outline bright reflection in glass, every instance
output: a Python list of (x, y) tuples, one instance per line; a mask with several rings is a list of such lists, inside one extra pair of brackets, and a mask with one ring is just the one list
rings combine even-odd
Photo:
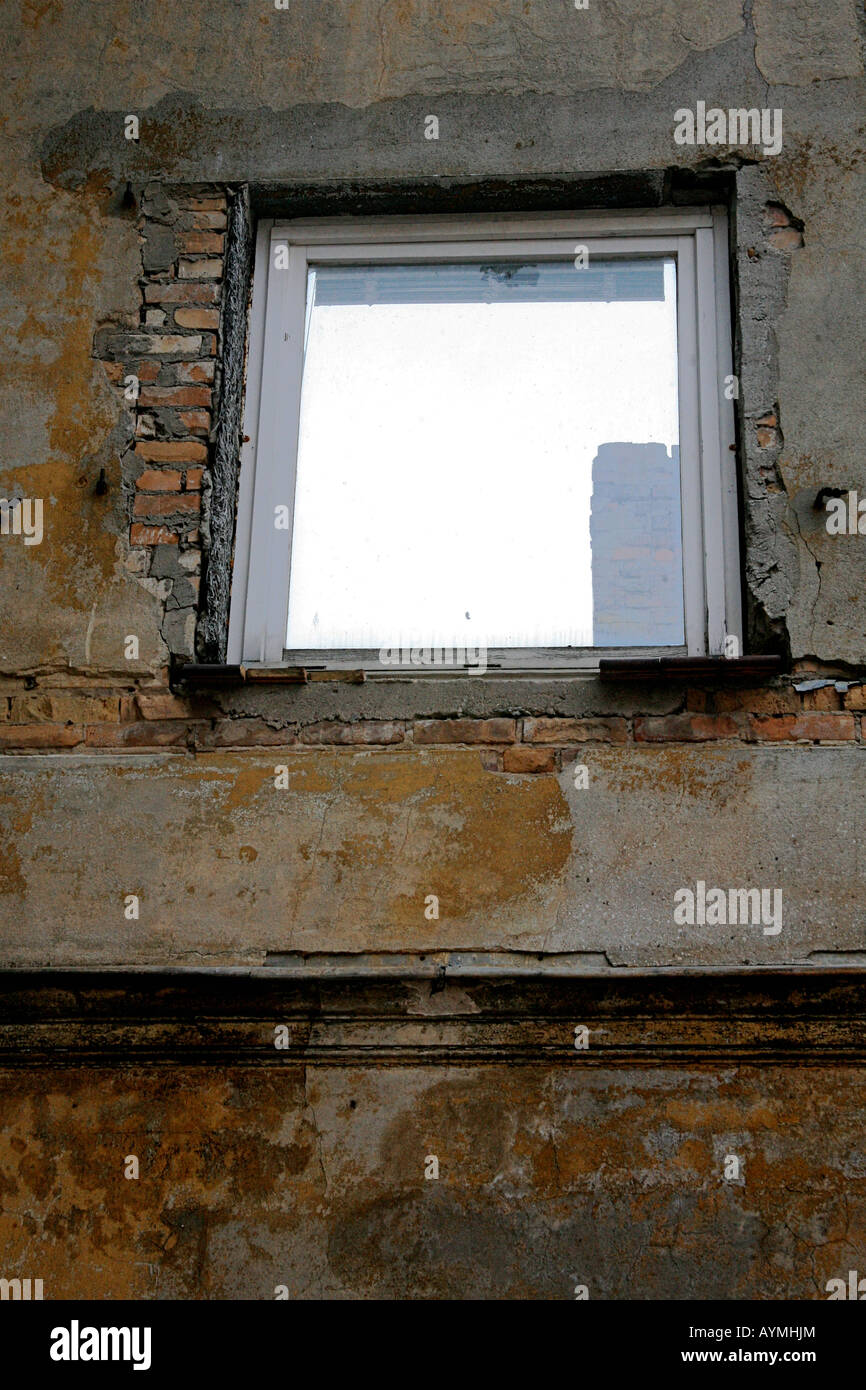
[(386, 645), (474, 645), (527, 648), (683, 644), (684, 636), (678, 431), (675, 261), (671, 259), (597, 259), (579, 270), (571, 262), (319, 267), (309, 277), (287, 645), (291, 649), (377, 649)]

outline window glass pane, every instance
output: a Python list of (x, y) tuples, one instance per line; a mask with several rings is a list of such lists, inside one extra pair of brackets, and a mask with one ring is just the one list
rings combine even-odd
[(292, 556), (287, 647), (325, 649), (421, 645), (509, 647), (680, 645), (684, 634), (678, 433), (675, 262), (671, 259), (597, 259), (579, 270), (567, 262), (318, 267), (310, 275)]

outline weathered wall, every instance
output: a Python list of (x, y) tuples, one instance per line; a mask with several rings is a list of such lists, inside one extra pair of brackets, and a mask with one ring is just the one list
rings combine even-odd
[[(856, 0), (593, 0), (583, 12), (565, 0), (314, 0), (279, 11), (271, 1), (9, 0), (0, 16), (4, 56), (0, 285), (1, 496), (44, 499), (42, 543), (0, 535), (0, 965), (7, 971), (68, 969), (148, 967), (158, 995), (170, 968), (448, 973), (464, 953), (496, 974), (505, 999), (534, 954), (539, 973), (710, 966), (857, 966), (865, 950), (861, 854), (866, 538), (828, 535), (816, 493), (863, 488), (864, 14)], [(785, 670), (767, 683), (485, 679), (171, 691), (169, 663), (193, 654), (224, 381), (226, 212), (246, 185), (256, 209), (646, 205), (708, 197), (708, 177), (730, 183), (745, 604), (751, 650), (780, 652)], [(280, 1282), (295, 1296), (566, 1296), (576, 1280), (598, 1297), (820, 1296), (825, 1278), (863, 1263), (861, 1053), (844, 1049), (807, 1075), (786, 1069), (765, 1038), (746, 1061), (723, 1031), (708, 1072), (696, 1043), (661, 1072), (651, 1049), (634, 1049), (620, 1070), (574, 1071), (529, 1040), (519, 1069), (508, 1055), (435, 1073), (409, 1049), (400, 1068), (303, 1070), (303, 1047), (280, 1074), (236, 1068), (232, 1046), (204, 1072), (157, 1035), (145, 1063), (123, 1070), (122, 1025), (62, 1077), (63, 1036), (42, 1054), (37, 1013), (24, 1020), (4, 1105), (0, 1274), (45, 1277), (48, 1295), (269, 1297)], [(782, 887), (784, 929), (674, 927), (672, 893), (697, 881)], [(782, 152), (675, 145), (674, 111), (696, 103), (783, 110)], [(131, 1133), (147, 1156), (139, 1184), (107, 1176)], [(730, 1147), (745, 1154), (745, 1185), (721, 1182), (718, 1161)], [(844, 677), (843, 688), (793, 689), (804, 677)], [(443, 1158), (440, 1183), (422, 1180), (426, 1152)], [(70, 1037), (87, 1008), (71, 990)], [(424, 116), (439, 116), (440, 140), (424, 140)], [(531, 1022), (545, 1011), (536, 995), (519, 1006)], [(123, 398), (127, 373), (142, 382), (136, 403)], [(128, 114), (141, 122), (138, 142), (123, 138)], [(139, 918), (124, 917), (126, 895), (140, 897)], [(427, 894), (440, 897), (439, 919), (424, 916)]]
[[(838, 954), (866, 962), (862, 908), (866, 887), (858, 849), (866, 770), (862, 747), (738, 748), (732, 742), (710, 747), (585, 747), (559, 776), (510, 774), (487, 769), (477, 751), (405, 747), (377, 750), (299, 748), (178, 754), (0, 759), (0, 784), (11, 812), (6, 845), (6, 893), (0, 922), (6, 965), (262, 965), (279, 954), (506, 952), (577, 954), (576, 969), (602, 966), (783, 964)], [(701, 879), (708, 885), (780, 889), (779, 921), (677, 925), (675, 893)], [(542, 745), (514, 745), (508, 754), (555, 756)], [(591, 785), (575, 788), (574, 766), (586, 767)], [(136, 916), (129, 916), (127, 894), (138, 897)], [(828, 724), (846, 716), (818, 716)]]
[[(573, 1074), (544, 1068), (316, 1070), (289, 1066), (276, 1076), (227, 1068), (218, 1073), (76, 1070), (62, 1075), (20, 1072), (4, 1079), (4, 1270), (45, 1279), (45, 1298), (271, 1298), (282, 1284), (292, 1298), (573, 1298), (576, 1284), (587, 1285), (590, 1298), (822, 1298), (827, 1280), (864, 1266), (864, 1173), (860, 1154), (863, 1072), (841, 1068), (767, 1074), (761, 1069)], [(743, 1182), (724, 1182), (719, 1173), (731, 1149), (744, 1152)], [(424, 1181), (424, 1159), (433, 1153), (441, 1160), (439, 1181)], [(142, 1163), (138, 1181), (124, 1179), (124, 1159), (134, 1153)]]
[[(744, 437), (752, 588), (768, 622), (787, 624), (794, 654), (859, 662), (863, 655), (863, 619), (850, 612), (864, 581), (858, 538), (829, 537), (809, 508), (820, 486), (856, 486), (863, 327), (855, 284), (863, 253), (862, 9), (850, 0), (815, 6), (803, 0), (712, 3), (608, 4), (577, 11), (562, 0), (512, 0), (508, 3), (308, 4), (278, 11), (266, 0), (239, 0), (192, 11), (185, 3), (117, 3), (109, 18), (89, 3), (31, 3), (7, 5), (2, 22), (9, 54), (4, 121), (4, 372), (13, 453), (4, 460), (4, 483), (47, 498), (47, 539), (40, 548), (3, 547), (5, 581), (26, 595), (27, 622), (8, 625), (1, 655), (6, 671), (76, 668), (132, 671), (116, 647), (118, 630), (139, 634), (143, 668), (158, 670), (165, 657), (161, 599), (125, 569), (128, 499), (120, 488), (119, 458), (132, 433), (127, 413), (90, 353), (98, 326), (139, 327), (141, 258), (137, 205), (123, 195), (155, 182), (287, 184), (350, 181), (356, 190), (375, 181), (505, 180), (708, 165), (743, 152), (674, 145), (673, 112), (696, 101), (783, 109), (783, 152), (746, 165), (740, 175), (737, 255), (745, 313), (765, 340), (742, 366), (744, 424), (752, 424), (777, 405), (780, 449)], [(759, 214), (768, 201), (782, 204), (805, 225), (804, 246), (766, 242)], [(441, 139), (423, 139), (423, 116), (435, 106)], [(141, 118), (139, 143), (123, 139), (127, 113)], [(780, 259), (791, 273), (784, 304), (775, 287)], [(92, 494), (102, 466), (110, 491)]]

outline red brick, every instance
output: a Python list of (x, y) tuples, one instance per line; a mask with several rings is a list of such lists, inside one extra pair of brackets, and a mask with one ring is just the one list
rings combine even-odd
[(767, 688), (734, 688), (718, 691), (714, 694), (715, 707), (721, 713), (751, 712), (757, 714), (776, 714), (798, 713), (801, 707), (799, 696), (789, 685), (777, 689)]
[(122, 384), (122, 380), (128, 369), (123, 363), (117, 362), (103, 361), (102, 365), (111, 382), (115, 384)]
[(185, 233), (181, 238), (182, 251), (186, 254), (222, 254), (224, 247), (224, 234), (218, 231), (206, 230), (197, 230)]
[(227, 222), (225, 211), (215, 210), (201, 210), (193, 212), (191, 219), (192, 227), (203, 229), (225, 229)]
[(820, 742), (853, 741), (855, 737), (854, 715), (849, 713), (802, 712), (799, 716), (786, 715), (780, 716), (749, 716), (747, 737), (751, 740), (766, 741), (801, 741)]
[(186, 363), (182, 362), (175, 364), (176, 381), (181, 382), (199, 383), (204, 382), (212, 382), (214, 378), (215, 364), (211, 361), (195, 363)]
[(193, 410), (180, 413), (179, 418), (185, 430), (191, 433), (208, 434), (210, 430), (211, 416), (208, 410)]
[(842, 696), (833, 685), (829, 685), (802, 693), (803, 709), (809, 711), (837, 711), (842, 709)]
[(308, 726), (301, 731), (300, 740), (306, 744), (395, 744), (404, 742), (404, 728), (402, 724), (388, 721), (368, 721), (346, 724), (334, 721), (327, 721)]
[(178, 355), (183, 357), (192, 358), (202, 355), (206, 356), (211, 355), (209, 349), (205, 345), (205, 338), (200, 335), (192, 335), (155, 333), (144, 342), (143, 334), (139, 341), (140, 345), (138, 350), (156, 355)]
[(253, 719), (225, 719), (217, 721), (212, 728), (203, 733), (200, 740), (201, 746), (208, 748), (275, 746), (287, 747), (297, 743), (296, 735), (292, 731), (285, 729), (272, 729), (262, 719)]
[(141, 382), (151, 382), (156, 380), (161, 369), (161, 364), (152, 360), (146, 360), (138, 362), (134, 369), (134, 374), (137, 375)]
[(217, 304), (220, 296), (220, 285), (210, 282), (205, 283), (179, 282), (146, 282), (144, 288), (144, 295), (146, 304)]
[(686, 707), (687, 711), (705, 713), (712, 710), (712, 698), (708, 692), (700, 688), (686, 690)]
[(852, 686), (844, 695), (844, 705), (846, 710), (859, 711), (866, 711), (866, 685)]
[(516, 721), (511, 718), (495, 718), (484, 720), (458, 718), (417, 721), (414, 726), (414, 740), (416, 744), (469, 743), (476, 744), (514, 743), (516, 739)]
[(789, 251), (802, 247), (804, 242), (802, 233), (792, 226), (785, 226), (773, 230), (769, 236), (770, 243), (775, 247), (784, 251)]
[(150, 387), (140, 393), (139, 403), (143, 408), (167, 406), (178, 408), (183, 407), (209, 407), (211, 403), (211, 391), (209, 387), (180, 385), (173, 387)]
[(523, 736), (525, 743), (570, 744), (590, 741), (624, 743), (627, 738), (627, 725), (624, 717), (607, 718), (528, 718), (524, 720)]
[(164, 441), (140, 442), (136, 444), (135, 451), (138, 457), (154, 462), (205, 462), (207, 458), (207, 447), (199, 441), (185, 440), (183, 441)]
[(82, 726), (47, 723), (35, 723), (33, 724), (0, 724), (0, 748), (8, 749), (21, 748), (32, 748), (73, 747), (84, 741), (84, 730)]
[(146, 546), (153, 546), (163, 544), (178, 544), (178, 536), (164, 526), (156, 525), (150, 526), (135, 522), (130, 529), (130, 542), (133, 547)]
[(640, 718), (635, 721), (635, 739), (640, 742), (666, 742), (671, 741), (690, 742), (739, 737), (738, 726), (729, 715), (709, 715), (697, 713), (685, 713), (667, 716)]
[(93, 720), (117, 722), (119, 715), (119, 698), (115, 696), (95, 696), (69, 690), (28, 693), (11, 697), (8, 720), (13, 725), (39, 723), (82, 727)]
[(781, 226), (790, 225), (790, 218), (787, 212), (778, 204), (767, 204), (764, 209), (762, 216), (765, 224), (773, 226)]
[(779, 438), (777, 430), (770, 428), (759, 426), (756, 430), (757, 443), (760, 448), (766, 448), (775, 447)]
[(219, 329), (220, 311), (215, 308), (177, 308), (174, 313), (175, 322), (178, 326), (189, 329)]
[(180, 280), (217, 280), (222, 276), (223, 268), (222, 259), (212, 258), (191, 260), (181, 260), (178, 265), (178, 275)]
[(196, 726), (186, 721), (175, 720), (171, 721), (142, 721), (129, 724), (96, 724), (86, 727), (86, 745), (96, 747), (115, 747), (120, 746), (143, 747), (187, 746), (188, 736), (196, 730)]
[(503, 753), (503, 768), (504, 772), (523, 773), (550, 773), (555, 771), (555, 751), (551, 748), (535, 748), (517, 745), (513, 747), (506, 748)]
[(180, 490), (182, 478), (180, 471), (172, 469), (157, 470), (153, 469), (147, 469), (136, 479), (136, 486), (140, 491), (151, 492), (163, 492)]
[(204, 471), (202, 468), (191, 468), (186, 470), (186, 482), (185, 486), (187, 491), (195, 491), (201, 488), (202, 479)]
[(197, 513), (200, 508), (200, 498), (198, 494), (171, 493), (165, 494), (148, 493), (136, 495), (134, 506), (134, 516), (169, 516), (178, 513)]
[(191, 720), (208, 716), (218, 708), (206, 700), (181, 698), (170, 692), (151, 692), (139, 691), (135, 697), (135, 707), (141, 718), (148, 720), (171, 720), (180, 719)]

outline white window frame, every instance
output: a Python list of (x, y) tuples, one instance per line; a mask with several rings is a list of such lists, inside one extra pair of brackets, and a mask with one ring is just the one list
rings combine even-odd
[[(685, 639), (683, 647), (515, 651), (502, 663), (510, 669), (594, 669), (602, 656), (725, 655), (725, 637), (735, 637), (742, 652), (739, 534), (733, 401), (727, 398), (724, 379), (732, 375), (727, 216), (723, 207), (656, 211), (351, 218), (259, 222), (257, 235), (227, 661), (273, 667), (284, 663), (309, 263), (403, 263), (492, 259), (573, 260), (577, 245), (586, 246), (591, 257), (673, 256), (676, 260)], [(306, 665), (375, 667), (362, 653), (302, 653)], [(289, 506), (289, 530), (274, 527), (275, 507)], [(276, 247), (286, 246), (289, 268), (276, 269)]]

